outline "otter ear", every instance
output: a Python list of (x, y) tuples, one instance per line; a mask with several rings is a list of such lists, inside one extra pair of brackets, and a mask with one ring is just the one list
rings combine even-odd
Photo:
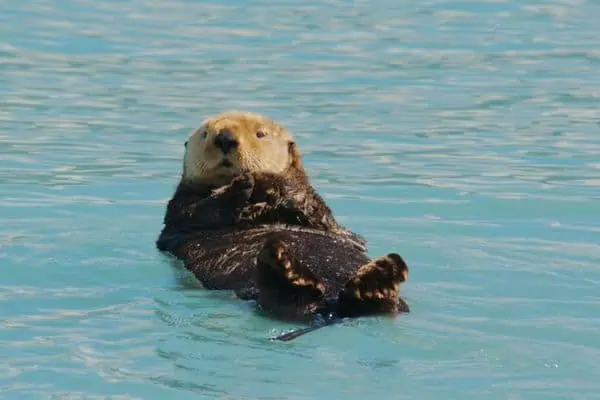
[(288, 144), (288, 148), (291, 161), (290, 166), (297, 169), (302, 169), (302, 165), (301, 154), (295, 142), (293, 141), (289, 141)]

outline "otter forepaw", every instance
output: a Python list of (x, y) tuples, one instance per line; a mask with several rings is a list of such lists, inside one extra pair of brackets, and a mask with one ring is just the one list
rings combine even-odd
[(252, 204), (247, 205), (240, 210), (237, 216), (237, 222), (241, 223), (245, 222), (258, 223), (260, 222), (260, 218), (269, 212), (272, 208), (267, 203), (263, 202), (262, 203)]
[(242, 204), (249, 200), (252, 195), (255, 185), (255, 180), (251, 173), (247, 173), (238, 176), (233, 179), (230, 185), (231, 194), (235, 202), (241, 205)]
[(228, 184), (213, 190), (211, 197), (212, 199), (228, 206), (232, 205), (236, 207), (240, 206), (249, 200), (254, 189), (255, 183), (254, 177), (250, 174), (243, 174), (237, 176)]
[(359, 268), (354, 277), (349, 280), (339, 295), (340, 313), (344, 316), (354, 316), (385, 313), (392, 314), (400, 312), (408, 312), (408, 306), (399, 296), (400, 284), (408, 279), (408, 266), (398, 254), (390, 253), (385, 256), (378, 258)]
[(279, 239), (270, 239), (264, 245), (257, 258), (257, 281), (260, 292), (259, 302), (263, 308), (272, 313), (285, 318), (296, 318), (309, 315), (322, 305), (324, 297), (325, 285), (313, 274), (311, 270), (298, 263), (292, 256), (286, 244)]
[(285, 179), (279, 176), (271, 174), (263, 174), (256, 174), (256, 183), (254, 192), (253, 192), (251, 201), (254, 203), (261, 203), (263, 202), (273, 206), (277, 204), (285, 197), (286, 187), (286, 183)]

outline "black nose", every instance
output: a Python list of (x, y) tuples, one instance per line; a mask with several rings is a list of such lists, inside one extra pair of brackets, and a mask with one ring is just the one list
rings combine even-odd
[(226, 154), (232, 149), (237, 147), (239, 143), (233, 136), (229, 131), (222, 131), (214, 138), (214, 145), (221, 150)]

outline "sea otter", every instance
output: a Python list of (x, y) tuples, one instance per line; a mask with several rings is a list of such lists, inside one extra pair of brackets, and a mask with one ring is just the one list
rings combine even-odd
[(365, 240), (337, 223), (330, 208), (311, 185), (302, 163), (300, 152), (290, 132), (267, 116), (248, 112), (226, 112), (205, 120), (200, 128), (194, 131), (186, 142), (181, 179), (166, 209), (163, 229), (156, 243), (159, 250), (174, 254), (209, 289), (233, 290), (241, 299), (254, 299), (267, 313), (282, 319), (304, 320), (319, 314), (340, 318), (376, 314), (392, 314), (409, 311), (408, 306), (399, 296), (399, 285), (408, 278), (408, 266), (398, 254), (391, 253), (373, 260), (369, 259)]

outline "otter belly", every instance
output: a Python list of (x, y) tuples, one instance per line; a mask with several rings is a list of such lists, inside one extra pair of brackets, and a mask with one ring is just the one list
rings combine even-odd
[(340, 290), (355, 273), (358, 268), (369, 261), (363, 239), (351, 234), (345, 235), (304, 228), (281, 225), (268, 225), (245, 230), (200, 232), (190, 237), (173, 252), (178, 258), (183, 260), (187, 268), (209, 289), (220, 289), (240, 291), (256, 287), (256, 278), (257, 256), (269, 238), (275, 237), (286, 245), (291, 256), (299, 268), (308, 269), (322, 282), (326, 297), (336, 297)]

